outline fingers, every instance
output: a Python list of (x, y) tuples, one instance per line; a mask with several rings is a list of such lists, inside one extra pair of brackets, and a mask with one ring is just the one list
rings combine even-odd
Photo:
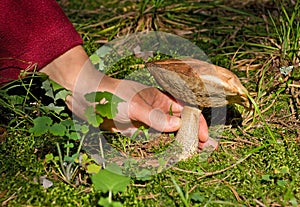
[(211, 138), (208, 138), (206, 142), (205, 143), (201, 143), (200, 141), (199, 145), (199, 149), (203, 149), (207, 147), (213, 147), (214, 150), (217, 150), (218, 148), (218, 142), (215, 140)]
[(167, 132), (171, 132), (176, 131), (180, 128), (181, 124), (181, 119), (178, 117), (169, 115), (169, 114), (164, 112), (163, 110), (159, 108), (155, 108), (145, 102), (134, 102), (130, 104), (130, 116), (132, 119), (140, 121), (153, 128), (159, 131)]
[(200, 143), (205, 143), (208, 139), (208, 128), (207, 123), (203, 115), (201, 114), (199, 122), (199, 130), (198, 134)]
[(199, 135), (198, 133), (199, 139), (199, 149), (202, 149), (206, 147), (213, 147), (213, 148), (215, 151), (218, 147), (218, 142), (215, 140), (209, 137), (208, 128), (207, 123), (203, 115), (201, 114), (199, 122)]
[[(170, 97), (166, 95), (160, 91), (156, 88), (151, 87), (147, 87), (135, 82), (131, 81), (122, 81), (122, 87), (118, 86), (118, 89), (113, 92), (126, 101), (118, 104), (118, 113), (114, 119), (110, 121), (106, 120), (101, 126), (102, 129), (106, 129), (110, 131), (117, 131), (122, 133), (126, 131), (134, 131), (139, 127), (132, 123), (138, 123), (146, 125), (155, 129), (162, 132), (170, 132), (177, 131), (181, 125), (181, 121), (179, 117), (183, 107), (177, 103)], [(170, 115), (170, 111), (171, 112), (174, 116)]]
[(171, 97), (160, 91), (156, 88), (151, 87), (153, 88), (148, 88), (144, 90), (140, 91), (139, 96), (136, 96), (137, 100), (135, 101), (139, 102), (142, 101), (142, 100), (153, 108), (157, 108), (161, 110), (165, 113), (170, 113), (175, 116), (180, 116), (181, 112), (183, 108), (183, 105), (180, 104), (175, 100)]
[(169, 115), (160, 110), (156, 109), (155, 109), (151, 111), (149, 115), (150, 121), (150, 127), (151, 125), (154, 129), (165, 132), (172, 132), (176, 131), (180, 128), (181, 124), (181, 119), (178, 117)]
[(177, 103), (171, 98), (160, 91), (157, 88), (149, 87), (138, 92), (127, 104), (128, 115), (131, 120), (139, 121), (159, 131), (164, 132), (170, 132), (177, 131), (181, 125), (181, 121), (179, 117), (183, 107)]

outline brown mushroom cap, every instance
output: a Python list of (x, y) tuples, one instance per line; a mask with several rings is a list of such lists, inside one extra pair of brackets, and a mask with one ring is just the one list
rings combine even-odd
[(189, 104), (196, 105), (203, 107), (217, 107), (229, 104), (236, 103), (249, 108), (250, 104), (247, 95), (247, 90), (241, 83), (237, 76), (227, 69), (199, 60), (190, 58), (184, 59), (173, 59), (163, 60), (147, 63), (146, 66), (161, 87), (173, 96)]

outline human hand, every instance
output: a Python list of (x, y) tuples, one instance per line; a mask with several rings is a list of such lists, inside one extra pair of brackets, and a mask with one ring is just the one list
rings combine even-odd
[[(119, 104), (118, 109), (118, 113), (114, 120), (105, 120), (100, 127), (104, 129), (117, 132), (121, 132), (128, 135), (132, 134), (142, 125), (146, 125), (162, 132), (170, 132), (177, 131), (181, 125), (180, 114), (184, 106), (160, 91), (156, 88), (146, 86), (136, 82), (125, 80), (114, 79), (106, 76), (94, 68), (85, 52), (81, 46), (77, 46), (56, 59), (40, 71), (47, 74), (54, 81), (72, 91), (72, 96), (68, 96), (66, 100), (66, 104), (72, 112), (82, 119), (86, 119), (84, 115), (84, 111), (90, 104), (85, 100), (84, 95), (91, 92), (98, 91), (108, 91), (122, 98), (125, 102)], [(207, 123), (201, 114), (199, 125), (199, 149), (209, 143)], [(170, 108), (173, 114), (170, 116)]]
[[(117, 116), (112, 120), (105, 120), (107, 121), (100, 126), (106, 130), (122, 132), (123, 134), (132, 135), (137, 130), (139, 126), (144, 125), (151, 127), (162, 132), (171, 132), (176, 131), (180, 128), (181, 124), (180, 116), (183, 109), (183, 104), (178, 102), (169, 96), (163, 93), (155, 87), (149, 87), (133, 81), (112, 79), (113, 80), (107, 81), (111, 83), (115, 81), (119, 82), (113, 93), (126, 101), (124, 103), (119, 103)], [(203, 148), (208, 138), (208, 126), (202, 114), (201, 115), (199, 125), (199, 148)]]
[[(180, 128), (181, 124), (180, 116), (183, 109), (183, 105), (154, 87), (149, 87), (133, 81), (116, 79), (105, 76), (102, 79), (97, 91), (106, 91), (110, 92), (124, 100), (125, 101), (118, 104), (118, 112), (113, 120), (105, 119), (100, 128), (108, 131), (119, 132), (125, 135), (130, 136), (142, 125), (149, 127), (162, 132), (172, 132), (176, 131)], [(78, 91), (87, 91), (87, 86), (79, 85), (73, 94), (74, 95), (68, 97), (67, 102), (68, 107), (78, 116), (85, 120), (84, 111), (89, 104), (84, 98), (84, 93)], [(204, 118), (201, 114), (199, 125), (199, 148), (201, 148), (208, 139), (208, 128)], [(94, 83), (90, 79), (89, 83)], [(97, 77), (95, 73), (93, 77)]]

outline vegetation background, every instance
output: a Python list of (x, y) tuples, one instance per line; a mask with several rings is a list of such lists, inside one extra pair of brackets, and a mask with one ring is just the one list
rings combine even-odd
[[(60, 4), (84, 40), (84, 46), (89, 55), (93, 54), (99, 47), (109, 41), (126, 34), (142, 31), (163, 31), (178, 35), (188, 39), (204, 50), (214, 64), (227, 68), (237, 74), (255, 102), (253, 111), (247, 111), (237, 106), (230, 106), (242, 116), (242, 123), (230, 122), (221, 136), (219, 149), (202, 163), (197, 157), (177, 164), (166, 171), (146, 179), (131, 179), (129, 183), (116, 190), (97, 189), (91, 179), (91, 174), (87, 166), (95, 163), (86, 156), (86, 163), (81, 163), (73, 157), (69, 161), (75, 169), (69, 181), (58, 172), (65, 167), (59, 165), (60, 145), (64, 154), (80, 149), (80, 141), (65, 132), (70, 125), (66, 122), (61, 122), (69, 117), (59, 96), (49, 97), (50, 86), (46, 85), (44, 77), (37, 77), (33, 75), (26, 79), (14, 82), (0, 90), (0, 111), (1, 115), (0, 126), (0, 203), (4, 206), (116, 206), (120, 205), (129, 206), (300, 206), (300, 148), (299, 144), (300, 136), (300, 82), (299, 61), (300, 13), (298, 0), (229, 1), (225, 0), (209, 1), (144, 0), (140, 1), (126, 0), (117, 1), (91, 0), (60, 0)], [(139, 62), (130, 59), (123, 62), (121, 66), (116, 67), (112, 74), (117, 77), (127, 73)], [(37, 124), (36, 117), (46, 116), (42, 123), (46, 123), (40, 136), (35, 136), (37, 131), (30, 129)], [(116, 142), (120, 142), (120, 135), (114, 134)], [(51, 110), (45, 105), (53, 102)], [(63, 133), (60, 131), (62, 123), (64, 123)], [(86, 132), (82, 127), (81, 134)], [(236, 113), (228, 116), (236, 117)], [(57, 94), (60, 88), (53, 92)], [(54, 123), (60, 123), (58, 128)]]

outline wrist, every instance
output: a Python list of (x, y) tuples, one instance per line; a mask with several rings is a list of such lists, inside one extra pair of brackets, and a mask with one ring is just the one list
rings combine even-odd
[[(85, 84), (86, 81), (83, 79), (89, 79), (91, 75), (96, 75), (94, 74), (89, 74), (90, 70), (92, 70), (92, 65), (89, 60), (89, 58), (82, 46), (76, 46), (55, 59), (39, 71), (48, 75), (50, 79), (56, 82), (61, 85), (65, 88), (69, 90), (74, 91), (78, 81), (85, 81), (80, 84)], [(92, 78), (102, 79), (104, 75), (100, 73)]]

